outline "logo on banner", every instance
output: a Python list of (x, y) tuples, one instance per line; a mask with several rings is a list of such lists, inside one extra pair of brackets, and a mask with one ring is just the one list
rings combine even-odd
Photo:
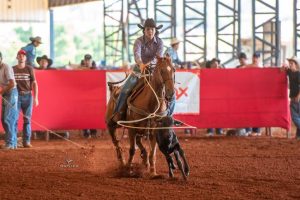
[[(176, 100), (175, 110), (175, 114), (199, 114), (200, 110), (200, 79), (198, 75), (194, 73), (190, 72), (176, 72), (176, 82), (180, 83), (179, 84), (175, 84)], [(123, 72), (106, 72), (106, 79), (107, 81), (116, 82), (124, 79), (125, 77), (125, 73)], [(107, 85), (107, 103), (109, 100), (110, 95), (109, 93), (109, 89)]]
[(176, 100), (181, 99), (179, 98), (183, 96), (183, 95), (187, 97), (188, 97), (188, 92), (187, 94), (188, 87), (184, 88), (179, 87), (178, 89), (176, 88), (175, 87), (176, 93)]

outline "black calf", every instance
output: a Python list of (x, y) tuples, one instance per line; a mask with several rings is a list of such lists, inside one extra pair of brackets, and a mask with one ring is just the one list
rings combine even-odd
[[(168, 164), (169, 170), (169, 175), (170, 177), (174, 177), (174, 175), (173, 170), (176, 169), (171, 155), (174, 153), (177, 163), (178, 167), (180, 170), (185, 180), (189, 174), (189, 166), (186, 159), (184, 152), (180, 145), (179, 141), (173, 129), (172, 128), (173, 122), (173, 118), (168, 116), (163, 118), (158, 121), (158, 127), (170, 127), (169, 129), (165, 129), (159, 130), (157, 134), (156, 135), (156, 139), (160, 150), (165, 156)], [(183, 165), (181, 159), (181, 157), (183, 161)]]

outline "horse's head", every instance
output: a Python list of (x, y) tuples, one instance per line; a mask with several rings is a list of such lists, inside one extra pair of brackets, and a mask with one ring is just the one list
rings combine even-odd
[(174, 77), (175, 72), (175, 68), (174, 68), (170, 57), (168, 54), (164, 57), (157, 57), (157, 62), (156, 69), (158, 73), (157, 76), (160, 76), (163, 86), (165, 86), (165, 96), (168, 101), (171, 100), (171, 99), (174, 94), (174, 81), (175, 75)]

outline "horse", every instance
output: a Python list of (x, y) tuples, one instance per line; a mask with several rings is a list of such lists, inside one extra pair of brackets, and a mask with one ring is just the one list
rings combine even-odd
[[(168, 113), (166, 101), (170, 101), (175, 92), (174, 88), (175, 70), (171, 62), (171, 58), (167, 55), (166, 57), (157, 57), (157, 63), (151, 76), (142, 75), (146, 78), (140, 79), (141, 80), (150, 83), (143, 86), (143, 87), (137, 90), (130, 95), (127, 100), (126, 120), (130, 123), (125, 124), (129, 127), (136, 127), (134, 128), (129, 128), (128, 132), (130, 144), (129, 152), (129, 156), (127, 164), (129, 167), (132, 165), (136, 144), (141, 151), (141, 156), (144, 164), (148, 169), (150, 164), (150, 171), (151, 175), (156, 176), (156, 169), (155, 165), (156, 159), (156, 139), (155, 134), (158, 132), (145, 130), (145, 127), (152, 128), (156, 126), (155, 118), (164, 116)], [(121, 166), (125, 166), (125, 162), (122, 149), (119, 141), (116, 136), (116, 129), (119, 125), (112, 125), (111, 118), (116, 104), (116, 100), (120, 91), (119, 87), (114, 86), (110, 83), (111, 96), (107, 106), (106, 117), (106, 123), (114, 145), (115, 146), (118, 160)], [(141, 141), (143, 136), (146, 135), (147, 131), (149, 131), (150, 151), (149, 155)], [(146, 118), (145, 120), (141, 120), (142, 118)]]
[[(185, 154), (172, 127), (174, 123), (173, 117), (167, 116), (157, 120), (157, 126), (166, 128), (169, 127), (169, 129), (162, 129), (158, 131), (158, 134), (156, 134), (156, 139), (160, 150), (164, 155), (166, 159), (168, 165), (169, 171), (169, 177), (173, 178), (174, 176), (173, 170), (176, 169), (171, 155), (174, 153), (177, 164), (180, 171), (184, 179), (186, 180), (189, 175), (190, 170), (189, 167)], [(181, 158), (183, 160), (183, 164), (181, 160)]]

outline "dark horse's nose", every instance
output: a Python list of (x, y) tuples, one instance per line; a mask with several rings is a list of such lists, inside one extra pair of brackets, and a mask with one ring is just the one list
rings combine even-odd
[(173, 89), (172, 90), (170, 89), (168, 90), (167, 88), (166, 93), (166, 99), (167, 101), (171, 101), (173, 96), (174, 96), (174, 92), (175, 93)]

